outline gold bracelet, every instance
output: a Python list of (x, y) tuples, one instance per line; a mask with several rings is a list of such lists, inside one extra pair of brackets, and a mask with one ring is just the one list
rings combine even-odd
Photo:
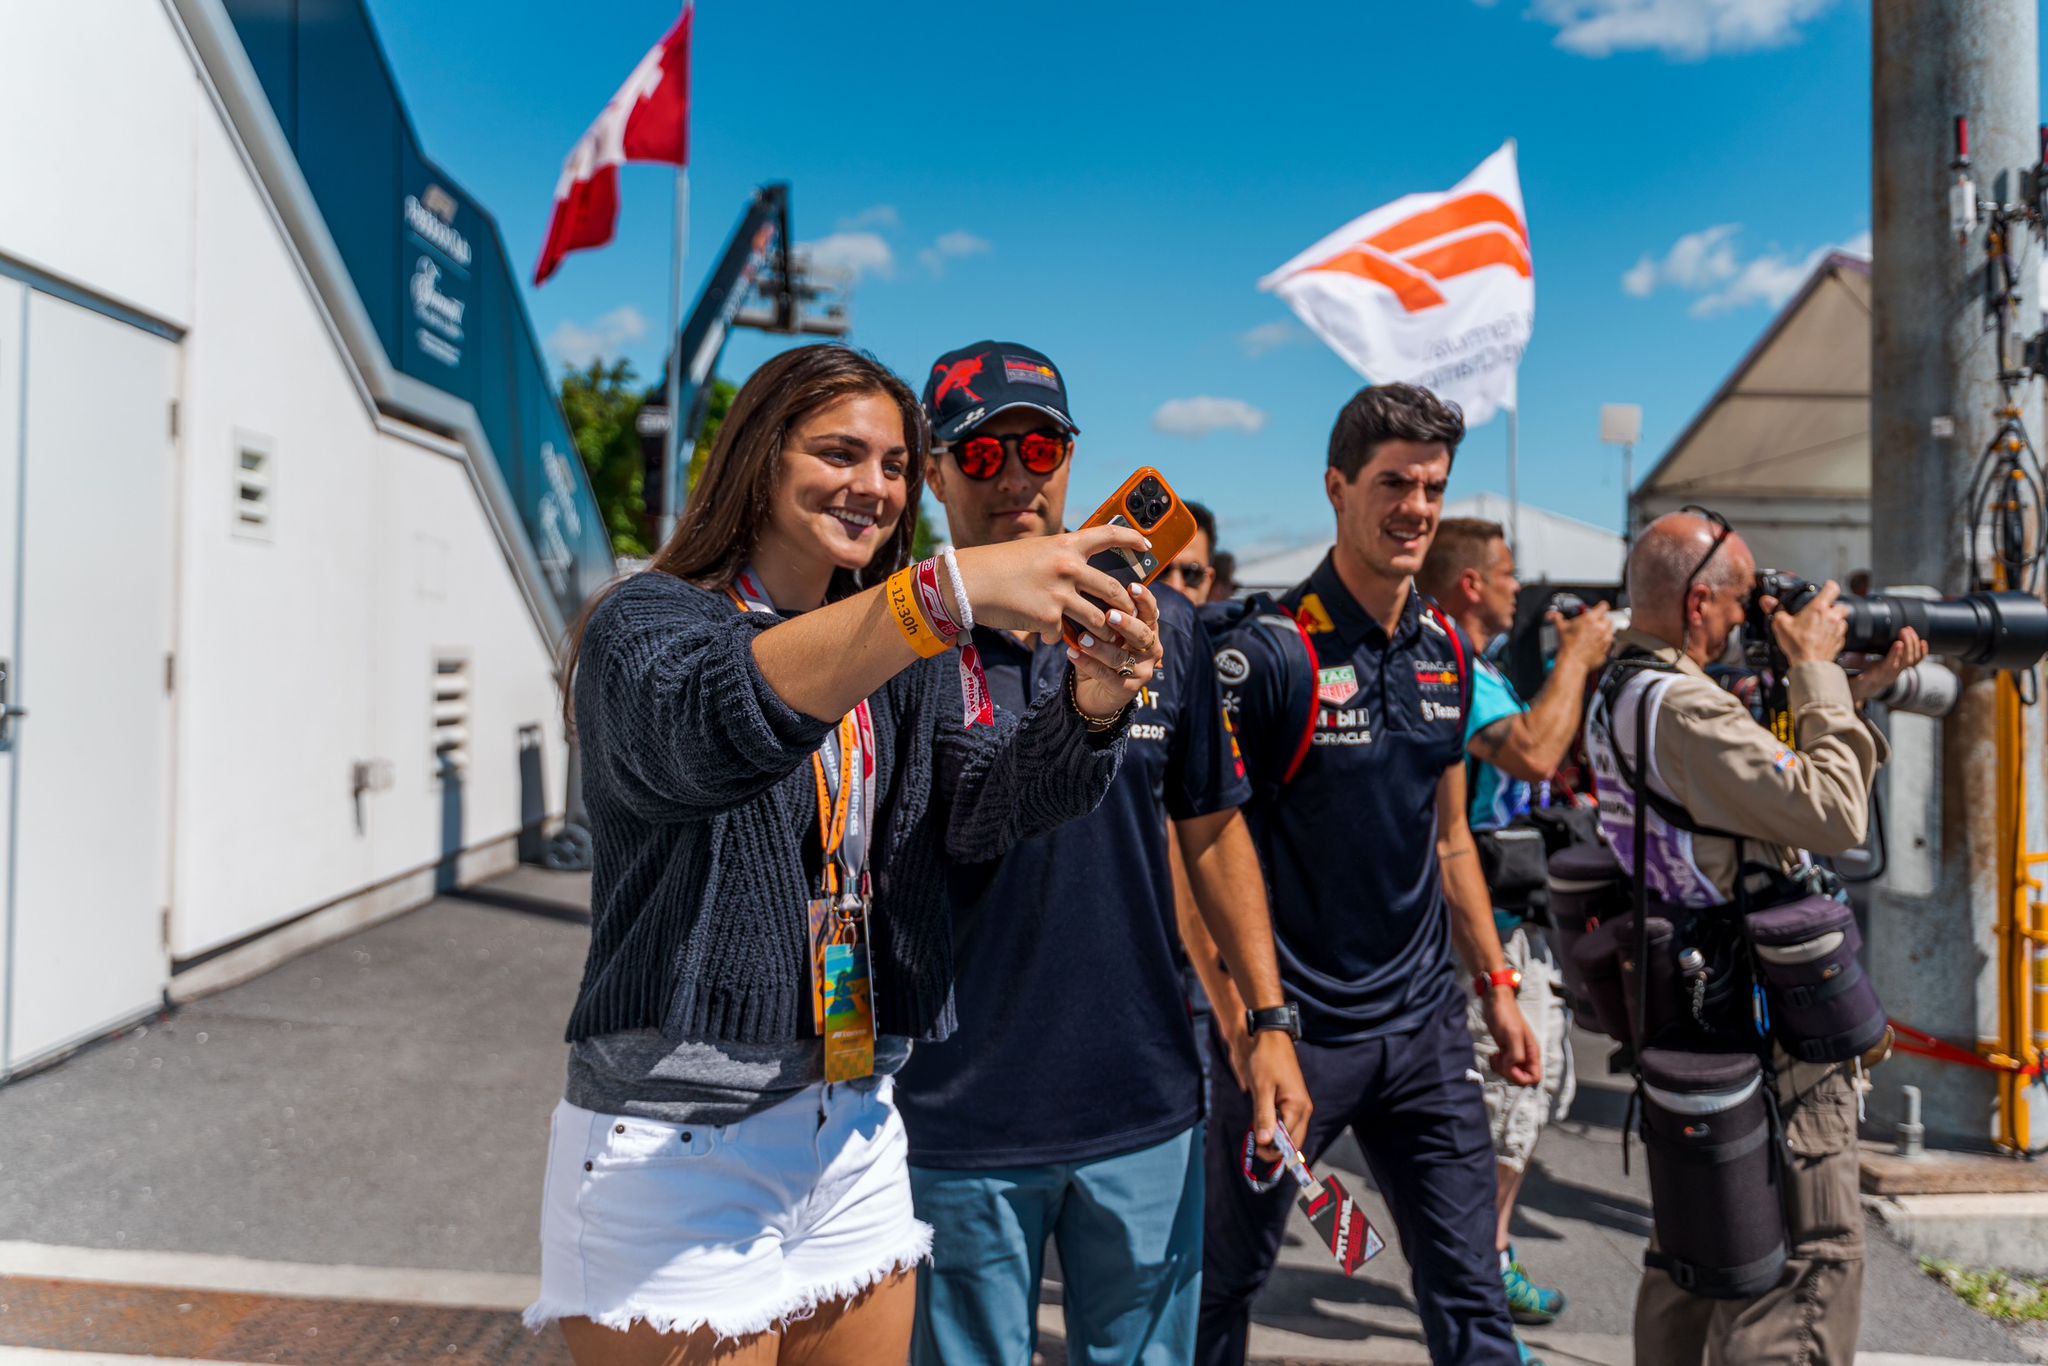
[(1117, 728), (1130, 711), (1136, 700), (1132, 698), (1107, 717), (1096, 717), (1089, 714), (1082, 708), (1078, 700), (1076, 671), (1069, 667), (1066, 681), (1066, 698), (1071, 709), (1083, 722), (1086, 728), (1093, 733), (1105, 733)]
[(942, 639), (927, 619), (917, 601), (914, 583), (915, 570), (913, 566), (899, 571), (888, 579), (885, 588), (885, 598), (899, 631), (920, 657), (930, 658), (946, 652), (952, 645)]

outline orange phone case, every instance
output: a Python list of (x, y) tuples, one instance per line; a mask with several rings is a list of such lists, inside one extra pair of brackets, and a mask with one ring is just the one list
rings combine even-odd
[[(1141, 531), (1153, 544), (1145, 563), (1134, 563), (1120, 552), (1103, 552), (1124, 560), (1114, 568), (1098, 565), (1125, 582), (1151, 584), (1191, 540), (1198, 530), (1194, 517), (1160, 472), (1151, 467), (1140, 467), (1096, 510), (1080, 529), (1105, 525), (1118, 518)], [(1063, 634), (1068, 644), (1078, 648), (1079, 628), (1069, 619)], [(1168, 506), (1148, 523), (1144, 519), (1154, 511), (1162, 494)], [(1149, 480), (1157, 489), (1146, 489)]]

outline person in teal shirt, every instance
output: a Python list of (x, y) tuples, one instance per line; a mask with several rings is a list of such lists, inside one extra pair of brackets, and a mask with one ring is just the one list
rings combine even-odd
[[(1527, 818), (1535, 791), (1561, 764), (1579, 727), (1588, 678), (1604, 661), (1615, 630), (1603, 605), (1569, 621), (1551, 613), (1561, 643), (1552, 673), (1533, 704), (1525, 702), (1489, 655), (1513, 625), (1520, 586), (1513, 554), (1500, 523), (1460, 517), (1442, 523), (1417, 581), (1474, 642), (1473, 685), (1465, 735), (1471, 781), (1470, 825), (1480, 841)], [(1529, 1281), (1508, 1234), (1513, 1206), (1538, 1137), (1565, 1074), (1568, 1027), (1555, 960), (1539, 927), (1527, 924), (1521, 907), (1502, 904), (1497, 894), (1494, 914), (1509, 966), (1521, 974), (1517, 1002), (1545, 1050), (1542, 1087), (1514, 1087), (1484, 1068), (1493, 1041), (1474, 1012), (1473, 1037), (1481, 1065), (1497, 1164), (1499, 1218), (1497, 1240), (1510, 1310), (1518, 1324), (1537, 1325), (1552, 1322), (1566, 1305), (1562, 1292)]]

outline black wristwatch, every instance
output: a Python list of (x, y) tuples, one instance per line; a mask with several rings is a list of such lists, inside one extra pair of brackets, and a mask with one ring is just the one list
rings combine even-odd
[(1281, 1005), (1247, 1011), (1247, 1033), (1255, 1033), (1265, 1030), (1284, 1032), (1292, 1039), (1299, 1041), (1302, 1035), (1298, 1003), (1289, 1001)]

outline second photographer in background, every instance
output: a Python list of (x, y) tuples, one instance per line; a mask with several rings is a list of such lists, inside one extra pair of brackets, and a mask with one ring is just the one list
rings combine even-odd
[(1514, 1204), (1540, 1133), (1567, 1074), (1568, 1026), (1559, 967), (1542, 925), (1531, 920), (1548, 898), (1544, 840), (1528, 819), (1533, 806), (1548, 799), (1548, 782), (1575, 740), (1589, 678), (1604, 661), (1615, 632), (1604, 604), (1567, 618), (1554, 611), (1547, 616), (1560, 641), (1554, 668), (1533, 704), (1525, 702), (1488, 653), (1512, 629), (1520, 587), (1514, 555), (1500, 523), (1474, 518), (1450, 518), (1441, 523), (1417, 582), (1465, 632), (1473, 644), (1473, 694), (1465, 729), (1473, 830), (1481, 855), (1507, 965), (1518, 974), (1517, 1000), (1543, 1051), (1543, 1083), (1537, 1088), (1518, 1086), (1486, 1068), (1495, 1046), (1477, 999), (1468, 1005), (1468, 1025), (1481, 1066), (1498, 1179), (1497, 1245), (1510, 1312), (1521, 1325), (1547, 1325), (1566, 1307), (1563, 1292), (1531, 1282), (1512, 1245), (1510, 1226)]

